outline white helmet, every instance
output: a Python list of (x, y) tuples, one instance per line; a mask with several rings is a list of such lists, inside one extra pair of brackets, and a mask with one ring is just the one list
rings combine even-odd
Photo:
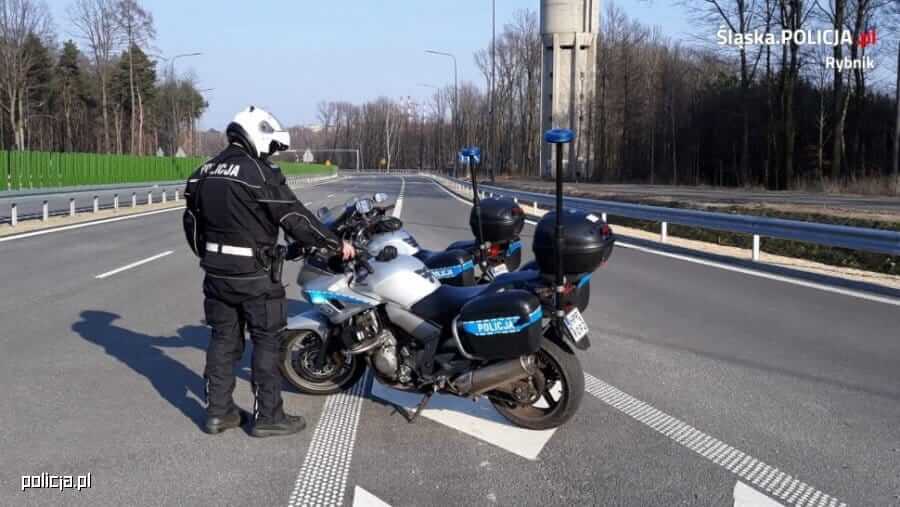
[(226, 129), (226, 135), (229, 142), (242, 144), (253, 156), (263, 159), (277, 152), (289, 149), (290, 145), (290, 135), (288, 131), (284, 130), (280, 122), (271, 113), (251, 105), (249, 108), (238, 113)]

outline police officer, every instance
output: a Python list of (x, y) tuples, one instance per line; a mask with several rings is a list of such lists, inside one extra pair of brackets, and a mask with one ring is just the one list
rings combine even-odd
[(213, 332), (208, 347), (205, 374), (207, 397), (206, 432), (214, 434), (242, 425), (244, 416), (232, 399), (235, 382), (234, 367), (242, 355), (245, 325), (253, 342), (252, 387), (255, 400), (251, 435), (259, 437), (294, 434), (306, 427), (303, 417), (284, 414), (281, 392), (282, 377), (279, 370), (280, 334), (286, 325), (286, 295), (280, 277), (284, 248), (277, 245), (279, 227), (299, 245), (323, 248), (340, 253), (345, 260), (355, 257), (354, 247), (335, 236), (295, 197), (280, 169), (269, 161), (270, 156), (289, 147), (291, 138), (272, 114), (252, 106), (237, 114), (226, 130), (228, 145), (222, 152), (196, 170), (188, 180), (185, 195), (187, 200), (184, 223), (186, 237), (206, 274), (203, 286), (205, 317)]

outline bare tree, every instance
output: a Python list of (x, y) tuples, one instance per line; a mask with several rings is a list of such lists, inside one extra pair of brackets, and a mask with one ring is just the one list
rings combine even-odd
[[(783, 180), (778, 188), (788, 188), (793, 184), (796, 143), (796, 136), (795, 95), (801, 63), (800, 46), (793, 37), (788, 44), (783, 46), (782, 54), (781, 89), (781, 129), (782, 145), (781, 164)], [(804, 29), (811, 13), (811, 9), (805, 0), (779, 0), (781, 29), (796, 33)]]
[(115, 51), (120, 45), (122, 38), (121, 26), (117, 20), (114, 0), (75, 0), (68, 10), (69, 19), (76, 31), (78, 36), (88, 44), (94, 61), (95, 71), (97, 75), (101, 99), (101, 109), (103, 121), (103, 150), (109, 152), (111, 148), (109, 126), (109, 85), (112, 59)]
[[(734, 33), (743, 35), (752, 31), (757, 25), (756, 17), (759, 13), (756, 0), (703, 0), (699, 2), (692, 0), (687, 4), (699, 10), (705, 20), (714, 24), (724, 23)], [(762, 48), (758, 49), (755, 55), (748, 55), (747, 44), (741, 43), (738, 47), (740, 68), (741, 112), (742, 129), (741, 140), (740, 173), (745, 181), (749, 179), (750, 140), (750, 108), (752, 107), (750, 97), (751, 85), (754, 80), (762, 54)]]
[(143, 154), (143, 125), (144, 121), (143, 102), (139, 87), (135, 87), (134, 56), (133, 48), (146, 45), (155, 37), (155, 31), (152, 14), (144, 9), (137, 0), (119, 0), (116, 6), (116, 21), (127, 42), (129, 62), (130, 122), (130, 149), (131, 153)]
[(327, 137), (335, 114), (335, 105), (333, 102), (321, 101), (317, 105), (317, 113), (319, 121), (322, 123), (322, 128), (325, 136)]
[(30, 37), (45, 38), (50, 32), (50, 18), (46, 5), (42, 2), (34, 0), (0, 0), (0, 82), (5, 100), (3, 106), (7, 113), (12, 130), (15, 147), (19, 150), (25, 150), (26, 144), (27, 102), (29, 93), (32, 88), (44, 83), (33, 83), (30, 79), (33, 67), (36, 63), (34, 54), (29, 54), (26, 43)]
[[(844, 91), (845, 71), (835, 64), (833, 72), (833, 84), (832, 117), (834, 123), (833, 132), (833, 141), (831, 167), (830, 175), (832, 180), (836, 180), (840, 177), (844, 144), (844, 132), (849, 101), (849, 95)], [(830, 22), (832, 29), (839, 33), (844, 30), (846, 26), (847, 0), (828, 0), (824, 5), (821, 1), (817, 0), (820, 9), (827, 17)], [(833, 48), (833, 56), (836, 63), (843, 60), (843, 44), (836, 44)]]
[(900, 192), (900, 171), (897, 170), (900, 165), (900, 42), (898, 42), (897, 80), (895, 90), (895, 99), (896, 115), (894, 132), (893, 155), (892, 180), (895, 187), (895, 193)]
[[(825, 98), (827, 85), (828, 68), (826, 62), (825, 51), (821, 49), (817, 51), (814, 69), (814, 73), (811, 77), (814, 79), (818, 89), (819, 101), (818, 113), (816, 121), (816, 125), (818, 133), (818, 137), (816, 149), (816, 159), (817, 177), (823, 190), (824, 188), (824, 151), (827, 140), (825, 135), (827, 120), (827, 110)], [(825, 46), (820, 46), (820, 48), (825, 48)]]
[(384, 132), (386, 167), (387, 171), (391, 169), (392, 153), (394, 150), (394, 146), (398, 141), (395, 135), (398, 130), (398, 116), (397, 107), (389, 100), (383, 99), (384, 114)]

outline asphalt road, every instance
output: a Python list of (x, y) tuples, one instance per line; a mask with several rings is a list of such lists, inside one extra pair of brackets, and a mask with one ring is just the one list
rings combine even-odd
[[(0, 505), (212, 505), (300, 505), (303, 498), (340, 498), (348, 505), (369, 493), (393, 505), (734, 505), (733, 493), (739, 481), (785, 505), (900, 505), (900, 343), (897, 339), (898, 307), (623, 248), (594, 276), (588, 312), (593, 348), (578, 355), (591, 382), (578, 415), (546, 439), (534, 461), (510, 451), (523, 441), (499, 446), (425, 417), (410, 425), (363, 387), (361, 400), (347, 395), (322, 399), (286, 392), (286, 410), (308, 417), (311, 428), (295, 437), (257, 440), (238, 430), (212, 437), (202, 433), (202, 372), (208, 333), (202, 322), (201, 275), (183, 240), (178, 211), (0, 243), (0, 279), (6, 289), (0, 303), (0, 384), (5, 387), (0, 418)], [(468, 236), (468, 207), (425, 178), (347, 178), (298, 191), (311, 208), (338, 203), (356, 193), (404, 193), (401, 218), (423, 246), (437, 248)], [(80, 491), (21, 490), (22, 474), (92, 474), (92, 489)], [(239, 377), (235, 400), (245, 408), (251, 408), (248, 349)], [(145, 264), (99, 279), (98, 274), (171, 251)], [(532, 226), (525, 226), (526, 253), (530, 255)], [(285, 279), (294, 280), (297, 266), (291, 265)], [(295, 299), (291, 311), (305, 307)]]

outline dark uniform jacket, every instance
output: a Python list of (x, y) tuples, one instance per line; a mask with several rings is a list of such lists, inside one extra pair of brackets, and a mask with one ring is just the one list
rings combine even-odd
[(268, 269), (269, 260), (266, 252), (277, 243), (279, 227), (284, 229), (287, 236), (305, 246), (318, 247), (339, 251), (341, 243), (338, 237), (323, 225), (296, 197), (279, 168), (269, 162), (254, 158), (238, 145), (232, 143), (228, 148), (196, 170), (189, 178), (185, 192), (187, 203), (184, 219), (185, 234), (192, 249), (202, 258), (201, 265), (209, 274), (224, 276), (254, 275)]

